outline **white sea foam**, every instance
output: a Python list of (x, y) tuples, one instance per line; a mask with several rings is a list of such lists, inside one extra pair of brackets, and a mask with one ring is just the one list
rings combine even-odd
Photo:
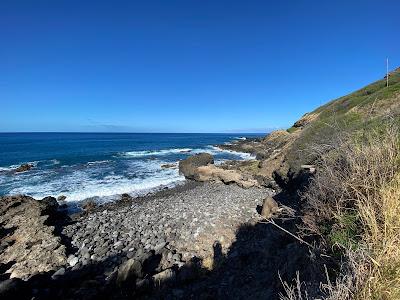
[(23, 186), (17, 184), (8, 194), (26, 194), (38, 199), (51, 195), (57, 197), (61, 195), (65, 195), (68, 202), (80, 201), (90, 198), (94, 198), (100, 202), (113, 200), (117, 199), (119, 194), (128, 193), (134, 196), (141, 195), (165, 186), (171, 187), (177, 184), (184, 182), (184, 177), (180, 175), (176, 169), (161, 169), (161, 164), (166, 162), (152, 161), (129, 161), (127, 167), (129, 171), (125, 174), (114, 175), (112, 171), (108, 175), (102, 176), (102, 173), (108, 168), (101, 165), (97, 166), (91, 166), (85, 169), (77, 170), (65, 175), (56, 177), (52, 176), (46, 179), (46, 173), (40, 173), (25, 179)]
[(255, 159), (256, 156), (250, 153), (241, 152), (230, 150), (222, 149), (217, 147), (213, 147), (216, 148), (218, 152), (219, 151), (235, 155), (239, 156), (241, 159), (246, 160)]
[(233, 155), (238, 156), (239, 159), (251, 159), (255, 157), (251, 155), (252, 154), (222, 149), (218, 147), (210, 145), (204, 148), (198, 148), (194, 149), (188, 148), (181, 148), (169, 149), (150, 151), (134, 151), (126, 152), (122, 153), (122, 156), (131, 157), (135, 157), (158, 156), (164, 156), (172, 154), (189, 154), (208, 153), (214, 155), (222, 154), (225, 153)]
[(44, 166), (49, 167), (60, 164), (60, 161), (56, 159), (53, 159), (49, 160), (44, 160), (38, 161), (36, 162), (36, 166), (40, 166), (40, 167)]
[[(204, 152), (214, 155), (217, 164), (228, 159), (250, 159), (254, 157), (250, 154), (226, 150), (213, 146), (209, 146), (202, 148), (179, 148), (150, 151), (134, 151), (121, 153), (119, 157), (132, 158), (136, 159), (128, 159), (92, 161), (85, 164), (79, 164), (71, 166), (62, 166), (62, 168), (50, 168), (61, 163), (57, 160), (51, 160), (32, 162), (37, 168), (25, 173), (18, 174), (18, 176), (10, 176), (7, 172), (3, 172), (0, 178), (0, 183), (7, 187), (7, 194), (26, 194), (38, 199), (48, 196), (56, 196), (65, 195), (67, 201), (75, 202), (90, 198), (94, 198), (100, 202), (118, 199), (118, 195), (128, 193), (134, 196), (141, 195), (154, 191), (166, 186), (171, 187), (186, 181), (176, 168), (161, 168), (162, 164), (173, 163), (167, 156), (173, 154), (189, 155)], [(0, 167), (0, 171), (8, 171), (14, 169), (20, 165), (14, 165), (5, 167)], [(154, 160), (143, 159), (151, 156), (157, 156)], [(51, 167), (42, 169), (43, 166)]]
[(30, 162), (23, 162), (19, 164), (10, 165), (5, 167), (0, 167), (0, 171), (12, 171), (24, 164), (29, 164), (35, 167), (37, 166), (40, 161), (32, 161)]
[(253, 159), (256, 157), (255, 156), (249, 153), (239, 152), (236, 151), (223, 149), (216, 146), (208, 146), (208, 147), (201, 149), (195, 149), (191, 152), (195, 154), (202, 153), (208, 153), (214, 155), (222, 154), (224, 153), (233, 155), (239, 158), (239, 159), (246, 160)]
[(100, 161), (93, 161), (87, 162), (87, 165), (90, 165), (88, 166), (92, 165), (105, 164), (111, 162), (108, 160), (104, 160)]
[(9, 165), (11, 166), (4, 167), (0, 167), (0, 171), (10, 171), (15, 169), (20, 165)]
[(176, 148), (172, 149), (168, 149), (156, 150), (132, 151), (122, 153), (123, 156), (137, 157), (154, 156), (161, 156), (165, 155), (174, 154), (189, 153), (193, 150), (190, 148)]

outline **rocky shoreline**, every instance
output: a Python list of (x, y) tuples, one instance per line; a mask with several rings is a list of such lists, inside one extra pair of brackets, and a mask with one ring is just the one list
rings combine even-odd
[[(207, 183), (189, 182), (182, 186), (161, 191), (153, 195), (133, 199), (125, 196), (121, 201), (100, 206), (89, 212), (71, 216), (63, 215), (64, 223), (55, 225), (54, 220), (55, 209), (49, 210), (47, 206), (55, 205), (55, 198), (50, 198), (38, 201), (26, 196), (8, 197), (9, 206), (16, 207), (26, 206), (26, 211), (20, 213), (19, 220), (42, 220), (41, 227), (35, 228), (27, 235), (25, 231), (21, 231), (24, 225), (13, 223), (7, 223), (10, 208), (3, 206), (7, 197), (2, 197), (2, 225), (3, 231), (1, 239), (10, 241), (9, 245), (3, 243), (5, 252), (0, 256), (1, 271), (0, 296), (15, 295), (15, 286), (19, 290), (17, 294), (23, 298), (34, 295), (37, 299), (47, 299), (55, 297), (69, 299), (99, 297), (99, 291), (109, 290), (111, 285), (120, 285), (122, 294), (111, 296), (117, 298), (140, 294), (144, 297), (156, 286), (166, 281), (174, 280), (185, 281), (195, 275), (186, 268), (197, 260), (203, 262), (197, 267), (211, 270), (213, 266), (214, 245), (220, 245), (221, 254), (225, 253), (234, 240), (236, 231), (242, 224), (255, 224), (259, 218), (256, 208), (261, 205), (265, 197), (272, 195), (273, 191), (256, 187), (245, 189), (238, 186), (211, 182)], [(35, 261), (40, 267), (26, 263), (26, 257), (3, 255), (16, 249), (25, 249), (28, 254), (29, 261)], [(35, 238), (35, 232), (52, 232), (52, 236)], [(18, 244), (12, 241), (19, 241), (21, 232), (25, 234), (25, 244)], [(38, 256), (39, 250), (53, 263), (47, 263)], [(47, 249), (44, 245), (54, 238), (57, 243)], [(32, 243), (36, 245), (36, 252), (27, 248)], [(31, 214), (40, 206), (42, 209), (35, 216)], [(57, 215), (59, 224), (61, 217)]]
[[(279, 271), (287, 278), (293, 278), (298, 264), (304, 264), (303, 269), (313, 268), (307, 249), (289, 235), (267, 223), (260, 223), (263, 219), (260, 213), (270, 218), (275, 212), (283, 210), (271, 196), (277, 197), (279, 203), (296, 207), (299, 200), (297, 194), (281, 196), (284, 192), (275, 195), (278, 188), (270, 173), (264, 172), (262, 160), (230, 161), (215, 166), (212, 155), (201, 153), (179, 162), (179, 171), (189, 180), (183, 185), (142, 197), (133, 198), (126, 194), (118, 201), (97, 206), (89, 201), (83, 204), (83, 211), (69, 216), (64, 204), (60, 206), (55, 198), (48, 197), (39, 201), (27, 196), (1, 197), (0, 201), (1, 245), (3, 252), (0, 256), (0, 297), (6, 299), (16, 297), (24, 299), (129, 299), (133, 297), (140, 299), (247, 299), (250, 294), (256, 298), (277, 299), (282, 286), (277, 276)], [(235, 144), (255, 153), (258, 143), (269, 144), (267, 139), (258, 141), (241, 141)], [(297, 218), (290, 218), (285, 222), (285, 227), (295, 229)], [(247, 287), (239, 286), (243, 276), (247, 276)]]
[[(258, 216), (256, 209), (257, 205), (261, 205), (264, 198), (273, 193), (266, 189), (243, 189), (235, 185), (229, 186), (215, 183), (199, 184), (192, 183), (184, 187), (165, 195), (161, 192), (153, 196), (140, 198), (99, 207), (96, 211), (77, 218), (74, 223), (65, 227), (62, 233), (71, 239), (72, 246), (78, 250), (73, 258), (69, 257), (70, 265), (76, 269), (92, 260), (97, 261), (106, 259), (111, 256), (125, 254), (127, 258), (138, 257), (149, 252), (159, 253), (163, 254), (163, 264), (161, 268), (167, 269), (174, 265), (181, 266), (195, 257), (207, 257), (212, 255), (212, 246), (214, 242), (220, 242), (224, 249), (231, 244), (235, 231), (240, 224), (255, 221)], [(126, 259), (120, 258), (121, 262)]]

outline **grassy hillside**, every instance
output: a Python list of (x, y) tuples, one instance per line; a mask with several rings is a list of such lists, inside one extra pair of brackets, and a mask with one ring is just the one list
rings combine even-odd
[[(313, 242), (325, 257), (330, 257), (338, 266), (334, 273), (335, 281), (321, 282), (321, 299), (332, 300), (354, 299), (371, 300), (379, 299), (396, 300), (400, 298), (400, 131), (400, 68), (391, 73), (388, 88), (384, 78), (353, 93), (330, 102), (305, 115), (288, 130), (285, 138), (288, 142), (283, 149), (279, 167), (276, 172), (285, 177), (288, 173), (289, 168), (296, 171), (302, 163), (310, 163), (315, 164), (317, 172), (309, 177), (306, 186), (300, 192), (301, 205), (300, 212), (302, 222), (299, 226), (302, 230), (297, 233), (306, 237), (313, 236)], [(281, 299), (294, 300), (306, 299), (306, 286), (312, 286), (311, 282), (301, 283), (297, 277), (297, 285), (284, 287), (288, 294)]]
[(316, 145), (320, 145), (326, 142), (331, 142), (333, 137), (339, 132), (343, 134), (347, 133), (354, 134), (367, 130), (374, 129), (379, 129), (385, 119), (392, 118), (399, 120), (400, 114), (400, 67), (389, 74), (389, 87), (386, 87), (386, 79), (379, 80), (353, 93), (330, 102), (305, 115), (290, 128), (287, 131), (293, 135), (293, 141), (286, 155), (286, 160), (289, 165), (293, 167), (297, 167), (301, 164), (312, 162), (314, 156), (312, 148)]

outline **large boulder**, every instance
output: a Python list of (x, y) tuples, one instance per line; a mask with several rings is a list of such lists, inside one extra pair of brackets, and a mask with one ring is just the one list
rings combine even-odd
[(202, 153), (195, 155), (188, 158), (179, 162), (179, 173), (184, 175), (186, 179), (196, 179), (197, 173), (197, 168), (202, 166), (206, 166), (214, 163), (214, 159), (212, 155), (207, 153)]

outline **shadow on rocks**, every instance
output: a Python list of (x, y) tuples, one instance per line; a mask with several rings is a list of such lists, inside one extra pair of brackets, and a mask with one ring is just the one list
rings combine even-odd
[(61, 237), (61, 243), (65, 246), (67, 254), (76, 252), (77, 248), (72, 245), (70, 238), (63, 234), (62, 229), (66, 226), (75, 223), (68, 214), (67, 208), (62, 205), (59, 205), (57, 201), (54, 197), (46, 197), (41, 200), (46, 208), (42, 211), (42, 215), (48, 215), (48, 217), (44, 224), (50, 226), (54, 226), (54, 235)]
[[(301, 280), (318, 283), (324, 278), (324, 264), (329, 266), (330, 262), (311, 251), (307, 246), (300, 244), (297, 240), (269, 224), (259, 223), (252, 225), (244, 225), (237, 230), (236, 240), (224, 255), (220, 242), (215, 241), (212, 270), (205, 269), (201, 258), (195, 257), (179, 268), (175, 266), (165, 270), (160, 270), (159, 266), (161, 257), (153, 252), (142, 258), (126, 259), (126, 253), (120, 253), (100, 261), (92, 262), (75, 270), (69, 269), (62, 269), (56, 272), (50, 272), (38, 274), (32, 277), (28, 281), (16, 280), (6, 280), (0, 283), (5, 285), (9, 293), (4, 295), (3, 299), (15, 298), (22, 299), (179, 299), (279, 299), (279, 293), (283, 292), (279, 274), (284, 281), (290, 282), (296, 275), (296, 271), (300, 272)], [(289, 228), (296, 225), (280, 222), (280, 225)]]
[[(224, 254), (221, 244), (216, 240), (214, 244), (212, 270), (205, 268), (202, 258), (194, 257), (183, 265), (175, 265), (166, 269), (161, 267), (162, 252), (151, 251), (129, 259), (127, 253), (121, 252), (100, 261), (92, 261), (75, 269), (63, 268), (57, 271), (38, 274), (26, 281), (9, 279), (0, 283), (0, 293), (3, 285), (9, 293), (1, 299), (7, 299), (11, 295), (20, 299), (164, 299), (279, 299), (279, 293), (283, 292), (282, 281), (292, 282), (299, 270), (301, 280), (308, 283), (309, 298), (320, 296), (315, 294), (316, 288), (325, 277), (325, 265), (329, 270), (333, 265), (329, 258), (319, 255), (318, 251), (310, 248), (271, 224), (257, 223), (243, 225), (237, 230), (235, 241)], [(283, 204), (300, 209), (301, 203), (298, 194), (282, 192), (274, 197)], [(276, 224), (296, 233), (299, 217), (286, 220), (276, 220)]]
[[(320, 282), (326, 282), (325, 269), (330, 270), (338, 269), (336, 263), (328, 257), (320, 255), (318, 249), (311, 248), (269, 223), (243, 224), (236, 232), (235, 241), (224, 255), (221, 245), (217, 240), (214, 244), (213, 265), (212, 270), (204, 269), (201, 258), (195, 258), (178, 271), (177, 275), (164, 283), (164, 285), (152, 290), (147, 294), (142, 296), (143, 299), (279, 299), (280, 293), (284, 294), (283, 282), (293, 283), (296, 273), (299, 272), (300, 280), (306, 282), (304, 288), (307, 292), (310, 299), (321, 297), (319, 290)], [(293, 186), (298, 183), (298, 189), (285, 189), (273, 197), (279, 202), (300, 211), (303, 204), (299, 195), (299, 191), (307, 186), (310, 179), (301, 174), (301, 179), (293, 177), (296, 183), (288, 182)], [(276, 219), (275, 223), (291, 232), (296, 232), (300, 221), (299, 216), (289, 219)], [(312, 244), (315, 237), (309, 237), (306, 241)], [(329, 278), (335, 279), (333, 272)]]
[[(197, 258), (197, 262), (184, 266), (176, 276), (157, 290), (152, 290), (148, 295), (143, 295), (143, 299), (279, 299), (279, 293), (284, 293), (281, 280), (291, 282), (296, 276), (296, 271), (300, 272), (301, 280), (308, 282), (313, 282), (317, 285), (324, 280), (324, 264), (329, 265), (329, 261), (315, 253), (310, 251), (307, 246), (300, 244), (297, 240), (278, 230), (271, 225), (259, 223), (255, 225), (244, 225), (238, 230), (235, 241), (224, 256), (221, 251), (221, 245), (217, 242), (214, 247), (214, 258), (213, 269), (210, 271), (202, 267), (201, 260)], [(312, 296), (312, 291), (317, 289), (311, 288), (309, 295)]]

